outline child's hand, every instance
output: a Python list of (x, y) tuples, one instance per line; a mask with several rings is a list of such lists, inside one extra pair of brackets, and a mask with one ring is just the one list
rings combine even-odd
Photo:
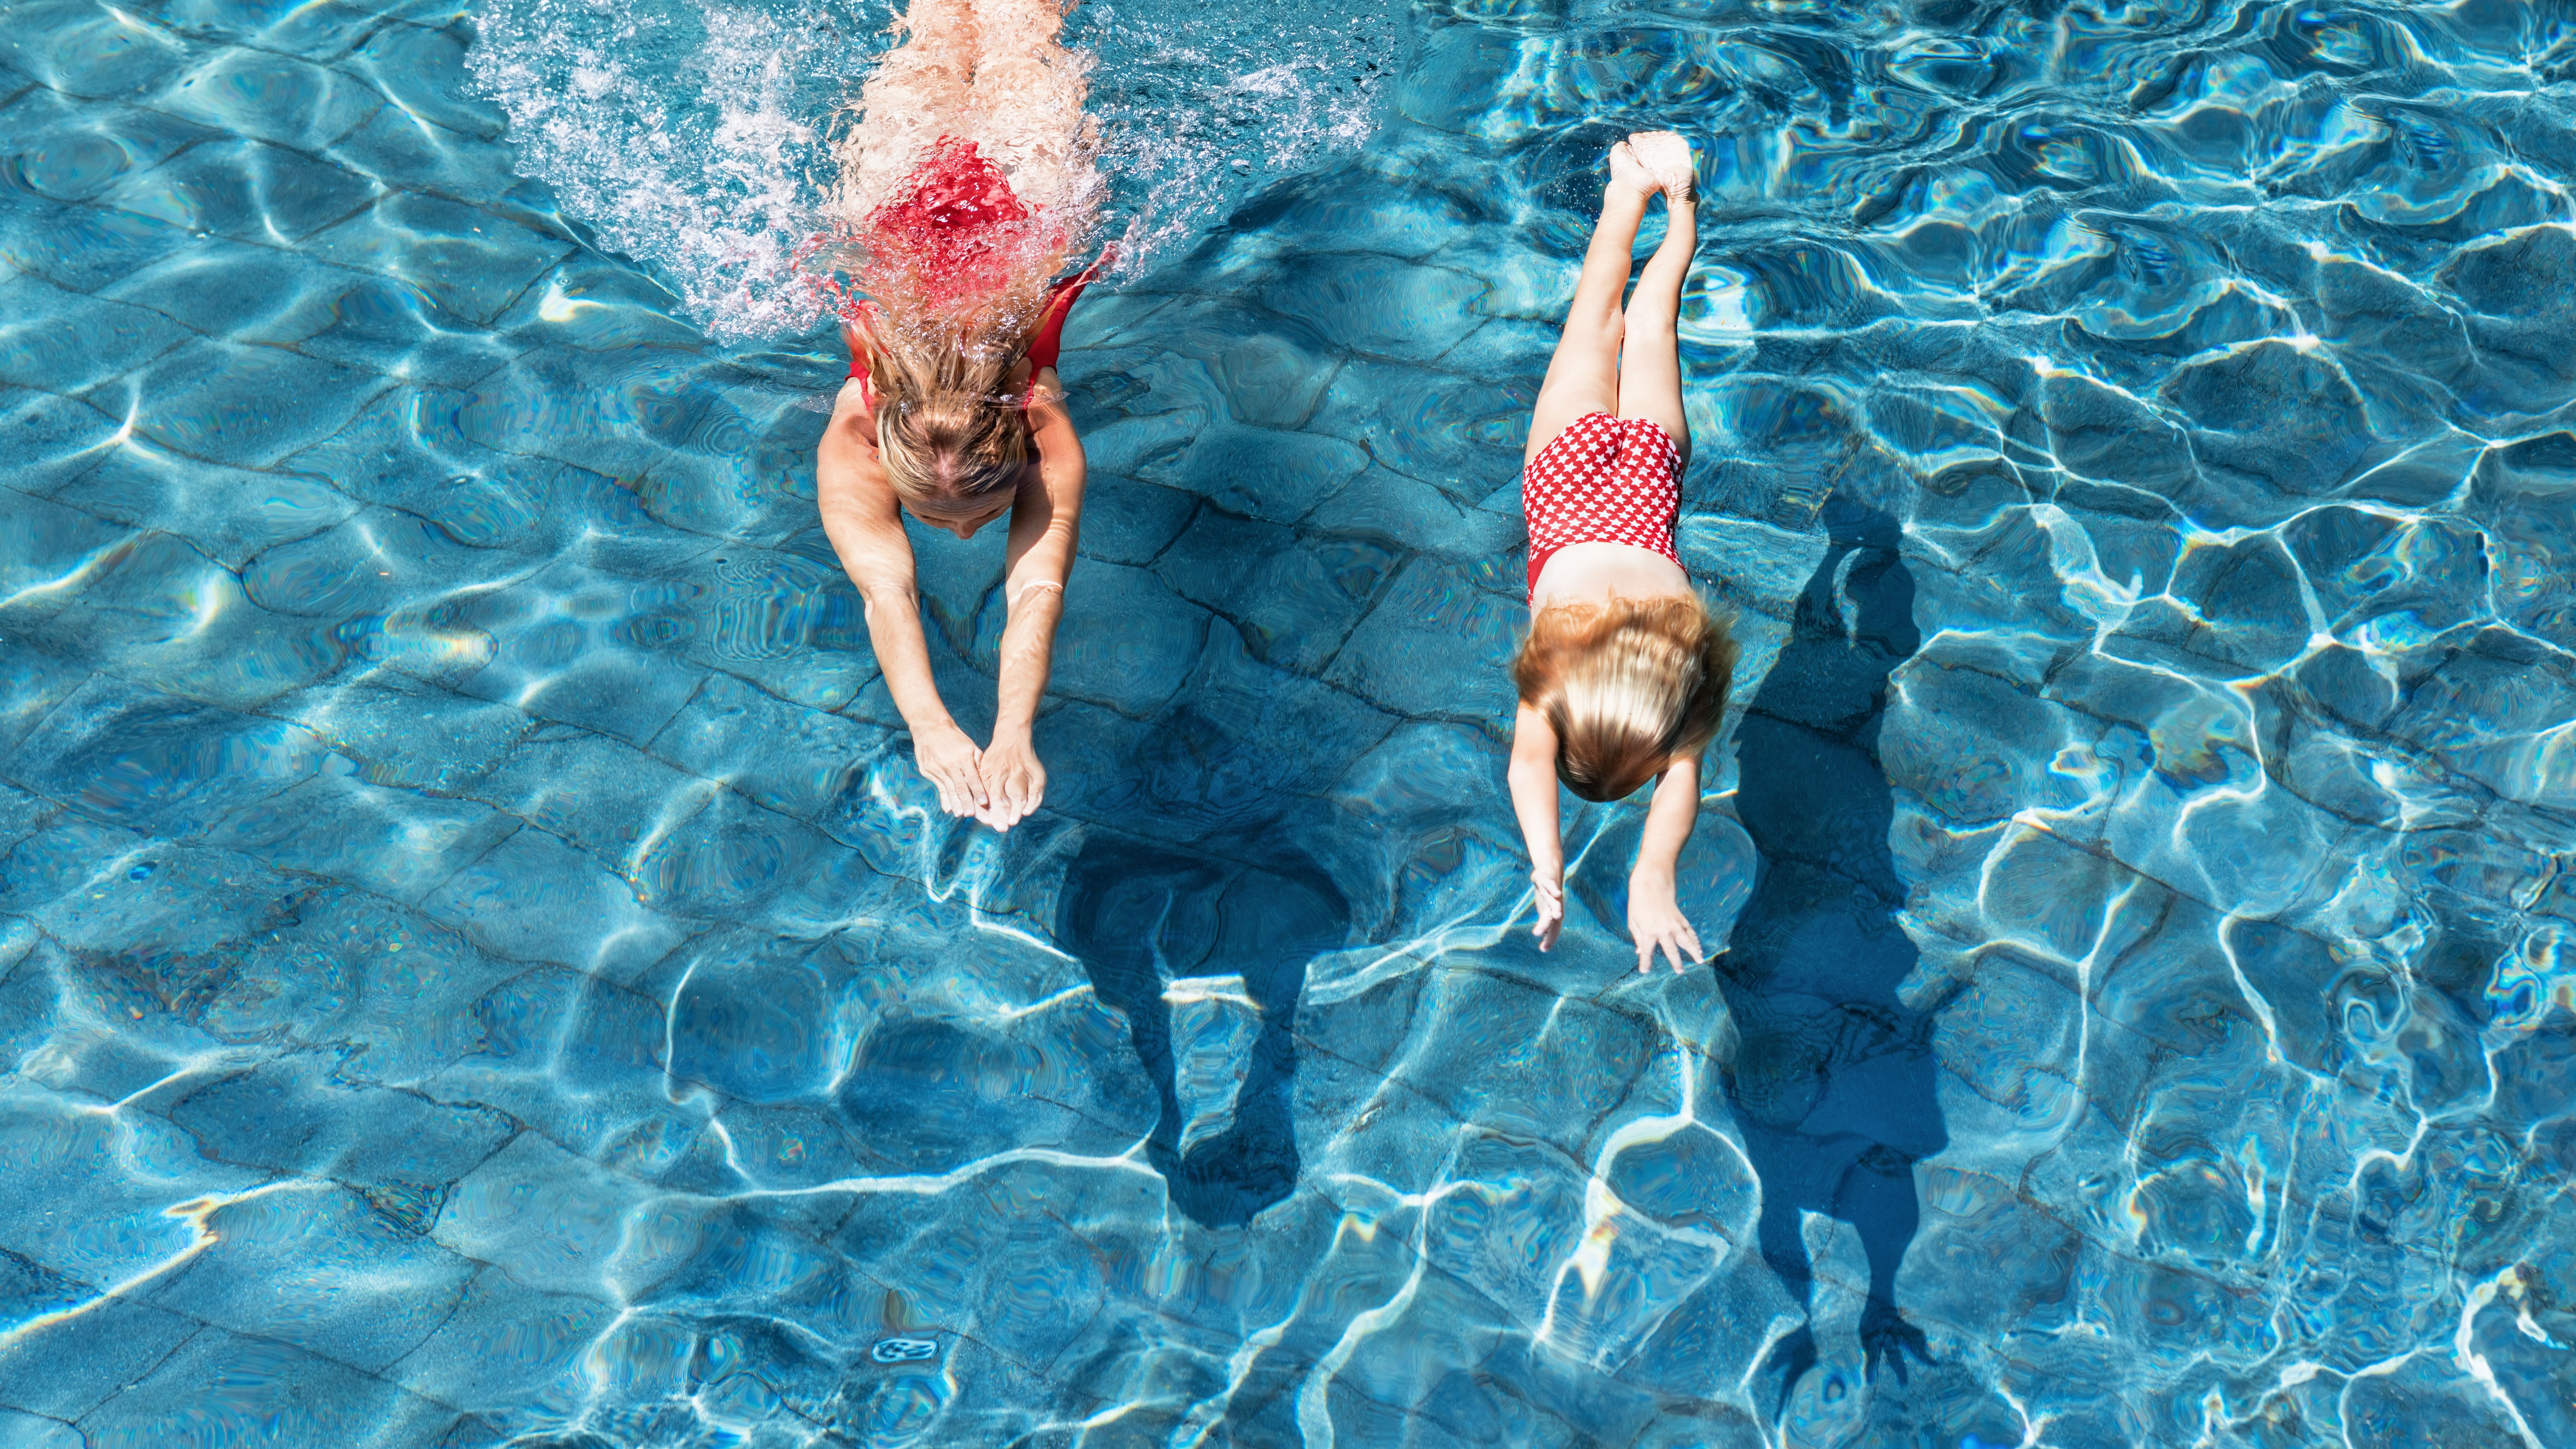
[(1705, 962), (1698, 936), (1676, 904), (1673, 884), (1670, 878), (1640, 874), (1631, 877), (1627, 923), (1638, 952), (1638, 971), (1651, 972), (1657, 950), (1665, 954), (1676, 974), (1682, 973), (1685, 953), (1693, 964)]
[(1564, 915), (1561, 877), (1555, 872), (1533, 870), (1532, 877), (1535, 894), (1536, 922), (1532, 931), (1542, 953), (1550, 950), (1557, 939)]

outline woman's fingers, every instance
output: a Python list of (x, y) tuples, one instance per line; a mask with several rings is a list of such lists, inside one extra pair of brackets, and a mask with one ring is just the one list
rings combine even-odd
[(970, 747), (955, 749), (930, 748), (917, 751), (916, 761), (921, 774), (932, 783), (938, 795), (942, 812), (952, 816), (976, 815), (986, 804), (986, 792), (979, 776), (980, 752)]
[(1027, 780), (1024, 772), (1012, 771), (993, 787), (993, 810), (998, 819), (997, 829), (1007, 830), (1031, 813), (1027, 798)]
[(1017, 818), (1024, 818), (1035, 813), (1043, 801), (1045, 778), (1044, 769), (1032, 760), (1013, 772), (1010, 790), (1013, 808)]
[(986, 799), (977, 812), (977, 820), (998, 831), (1006, 831), (1019, 819), (1019, 813), (1014, 807), (1009, 779), (1006, 775), (1001, 778), (980, 781)]
[(1033, 759), (1017, 752), (987, 751), (982, 762), (982, 784), (988, 798), (986, 808), (977, 818), (998, 830), (1007, 830), (1034, 813), (1042, 798), (1044, 775)]

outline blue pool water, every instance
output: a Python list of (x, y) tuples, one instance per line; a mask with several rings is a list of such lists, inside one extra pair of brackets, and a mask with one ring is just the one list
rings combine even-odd
[[(885, 5), (573, 6), (531, 0), (0, 2), (0, 1179), (0, 1444), (16, 1446), (2007, 1446), (2419, 1447), (2576, 1445), (2576, 584), (2575, 13), (2558, 4), (1744, 3), (1097, 4), (1079, 13), (1135, 263), (1074, 316), (1066, 372), (1095, 479), (1047, 714), (1048, 809), (1005, 838), (935, 812), (812, 510), (812, 446), (845, 358), (786, 285), (833, 106), (884, 43)], [(1580, 812), (1565, 946), (1535, 954), (1501, 768), (1523, 569), (1513, 470), (1607, 139), (1665, 123), (1694, 137), (1708, 204), (1683, 341), (1695, 437), (1681, 549), (1741, 620), (1746, 660), (1683, 890), (1716, 969), (1637, 978), (1619, 925), (1634, 806)], [(943, 690), (989, 717), (999, 546), (918, 533)]]

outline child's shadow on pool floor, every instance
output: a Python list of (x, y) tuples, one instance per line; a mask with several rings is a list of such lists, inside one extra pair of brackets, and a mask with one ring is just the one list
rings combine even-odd
[[(1887, 844), (1893, 797), (1876, 749), (1891, 672), (1919, 645), (1894, 519), (1835, 499), (1826, 508), (1829, 548), (1798, 599), (1790, 637), (1737, 729), (1739, 818), (1761, 857), (1755, 888), (1715, 969), (1739, 1040), (1724, 1083), (1764, 1197), (1756, 1237), (1766, 1262), (1812, 1320), (1813, 1276), (1800, 1221), (1810, 1211), (1852, 1224), (1871, 1272), (1860, 1335), (1869, 1371), (1929, 1357), (1926, 1339), (1894, 1303), (1894, 1277), (1919, 1223), (1913, 1164), (1947, 1144), (1935, 1090), (1929, 1011), (1906, 1006), (1896, 993), (1918, 955), (1897, 920), (1906, 896)], [(1310, 959), (1347, 942), (1350, 908), (1325, 871), (1271, 831), (1254, 836), (1225, 859), (1095, 832), (1069, 866), (1058, 908), (1056, 937), (1083, 962), (1100, 1000), (1123, 1013), (1160, 1108), (1146, 1151), (1180, 1212), (1205, 1225), (1240, 1225), (1293, 1191), (1301, 1165), (1293, 1125), (1294, 1019)], [(1186, 1149), (1166, 983), (1213, 970), (1239, 975), (1260, 1022), (1229, 1126)], [(1775, 1344), (1765, 1368), (1780, 1371), (1780, 1404), (1818, 1358), (1811, 1322)]]
[(1737, 1047), (1724, 1072), (1725, 1089), (1764, 1195), (1756, 1236), (1764, 1258), (1810, 1320), (1775, 1345), (1764, 1368), (1781, 1372), (1779, 1407), (1815, 1361), (1813, 1272), (1800, 1221), (1809, 1211), (1851, 1224), (1870, 1266), (1867, 1299), (1859, 1329), (1867, 1373), (1886, 1363), (1904, 1380), (1907, 1354), (1930, 1362), (1927, 1340), (1895, 1304), (1895, 1276), (1919, 1223), (1913, 1165), (1948, 1141), (1936, 1094), (1930, 1011), (1906, 1005), (1897, 994), (1918, 953), (1897, 919), (1907, 896), (1888, 845), (1894, 801), (1877, 749), (1891, 672), (1920, 645), (1912, 618), (1913, 582), (1903, 563), (1894, 519), (1835, 497), (1824, 510), (1830, 545), (1797, 600), (1790, 637), (1738, 726), (1738, 817), (1761, 857), (1754, 890), (1715, 969), (1736, 1029)]

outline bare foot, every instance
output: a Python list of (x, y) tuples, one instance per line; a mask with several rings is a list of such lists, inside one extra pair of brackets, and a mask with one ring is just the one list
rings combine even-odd
[[(1654, 187), (1663, 191), (1669, 203), (1686, 204), (1695, 200), (1695, 176), (1689, 143), (1679, 134), (1668, 131), (1634, 133), (1618, 148), (1628, 150), (1637, 164), (1651, 176)], [(1617, 169), (1614, 150), (1614, 177)]]
[(1642, 201), (1652, 196), (1660, 187), (1660, 181), (1633, 149), (1629, 141), (1623, 140), (1612, 147), (1608, 157), (1611, 174), (1610, 192), (1626, 190)]

